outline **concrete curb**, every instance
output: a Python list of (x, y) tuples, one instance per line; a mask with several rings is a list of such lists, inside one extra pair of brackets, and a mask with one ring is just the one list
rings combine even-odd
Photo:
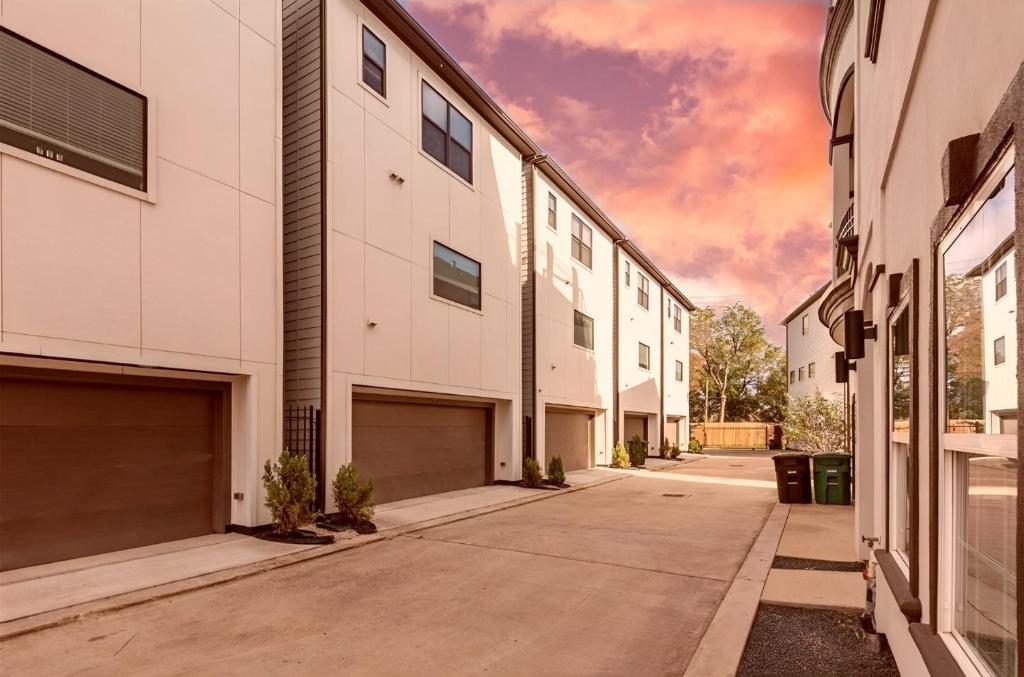
[(731, 677), (735, 674), (741, 660), (751, 628), (761, 600), (761, 595), (788, 517), (790, 506), (786, 504), (776, 504), (758, 535), (702, 638), (685, 672), (685, 677)]
[(555, 492), (545, 492), (399, 527), (388, 530), (265, 560), (88, 602), (0, 623), (0, 641), (65, 624), (93, 615), (112, 612), (129, 607), (219, 585), (270, 571), (392, 539), (404, 535), (539, 501), (546, 500), (625, 479), (628, 475), (602, 478)]

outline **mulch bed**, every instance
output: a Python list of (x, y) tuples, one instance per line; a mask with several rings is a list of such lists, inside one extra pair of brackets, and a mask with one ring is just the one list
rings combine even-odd
[(738, 677), (793, 675), (827, 675), (867, 677), (898, 677), (899, 673), (889, 648), (880, 644), (877, 635), (867, 635), (860, 625), (860, 611), (829, 609), (808, 609), (762, 603), (759, 608), (737, 672)]
[(334, 542), (334, 537), (330, 535), (321, 535), (312, 530), (300, 529), (287, 534), (279, 534), (273, 531), (269, 531), (256, 534), (255, 537), (264, 540), (275, 542), (302, 545), (319, 545), (330, 544)]
[(772, 568), (790, 570), (808, 570), (861, 573), (864, 569), (864, 563), (858, 561), (850, 562), (834, 561), (777, 556), (773, 559)]
[(502, 480), (495, 480), (492, 484), (506, 486), (514, 486), (522, 488), (527, 488), (549, 490), (557, 490), (571, 487), (571, 485), (564, 483), (561, 485), (555, 485), (550, 483), (546, 480), (543, 481), (541, 485), (534, 487), (529, 487), (521, 480), (514, 481)]

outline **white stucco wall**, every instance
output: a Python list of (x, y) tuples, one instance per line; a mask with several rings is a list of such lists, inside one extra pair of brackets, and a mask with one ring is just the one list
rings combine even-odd
[[(619, 287), (619, 419), (618, 428), (620, 438), (624, 436), (624, 417), (626, 413), (648, 415), (648, 438), (653, 447), (657, 448), (657, 441), (662, 439), (662, 431), (659, 422), (661, 379), (660, 369), (661, 349), (661, 322), (664, 305), (661, 286), (623, 250), (619, 248), (619, 273), (617, 283)], [(649, 306), (646, 310), (638, 302), (639, 274), (649, 279)], [(639, 368), (639, 346), (641, 342), (650, 347), (650, 369)], [(631, 268), (630, 283), (628, 288), (625, 283), (625, 264), (628, 260)]]
[[(357, 0), (331, 0), (327, 3), (328, 49), (328, 197), (329, 249), (326, 255), (328, 294), (327, 476), (351, 459), (351, 392), (356, 385), (485, 398), (495, 403), (495, 479), (515, 479), (520, 474), (520, 305), (518, 243), (521, 208), (521, 160), (518, 154), (390, 31)], [(469, 185), (421, 151), (420, 80), (425, 80), (473, 123), (473, 185)], [(482, 308), (480, 312), (430, 297), (433, 239), (482, 263)], [(360, 65), (362, 21), (387, 45), (387, 101), (383, 101), (361, 83)], [(390, 179), (392, 172), (405, 182)]]
[[(535, 168), (530, 168), (534, 175), (536, 327), (536, 365), (537, 411), (535, 425), (537, 431), (536, 452), (542, 467), (546, 467), (544, 430), (546, 405), (554, 404), (595, 410), (594, 435), (595, 465), (605, 465), (610, 462), (612, 410), (612, 342), (613, 300), (612, 239), (585, 215), (582, 209), (556, 188)], [(592, 267), (588, 268), (571, 257), (571, 220), (573, 213), (592, 229)], [(574, 310), (578, 310), (594, 319), (594, 349), (590, 351), (574, 345)], [(557, 231), (548, 225), (548, 192), (557, 198)]]
[[(80, 359), (114, 364), (86, 368), (170, 376), (186, 374), (149, 367), (220, 372), (215, 377), (188, 372), (186, 376), (232, 381), (232, 491), (245, 493), (243, 501), (232, 501), (231, 521), (245, 525), (268, 521), (257, 477), (260, 464), (280, 449), (281, 366), (280, 81), (280, 1), (264, 0), (218, 5), (208, 0), (145, 3), (138, 0), (5, 0), (0, 5), (0, 24), (151, 99), (149, 199), (99, 183), (90, 177), (0, 145), (0, 361), (52, 368), (83, 368)], [(11, 357), (12, 353), (69, 360), (64, 363)]]

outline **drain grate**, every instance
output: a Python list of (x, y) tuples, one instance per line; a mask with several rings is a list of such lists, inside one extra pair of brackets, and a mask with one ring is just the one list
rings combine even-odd
[(671, 493), (665, 493), (664, 492), (663, 497), (678, 498), (686, 498), (690, 496), (689, 494)]

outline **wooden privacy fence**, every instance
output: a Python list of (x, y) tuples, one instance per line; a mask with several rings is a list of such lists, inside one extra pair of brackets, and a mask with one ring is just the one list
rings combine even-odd
[(699, 441), (704, 447), (717, 448), (774, 449), (781, 448), (782, 438), (781, 426), (773, 423), (747, 422), (727, 422), (725, 423), (699, 423), (691, 425), (691, 438)]

